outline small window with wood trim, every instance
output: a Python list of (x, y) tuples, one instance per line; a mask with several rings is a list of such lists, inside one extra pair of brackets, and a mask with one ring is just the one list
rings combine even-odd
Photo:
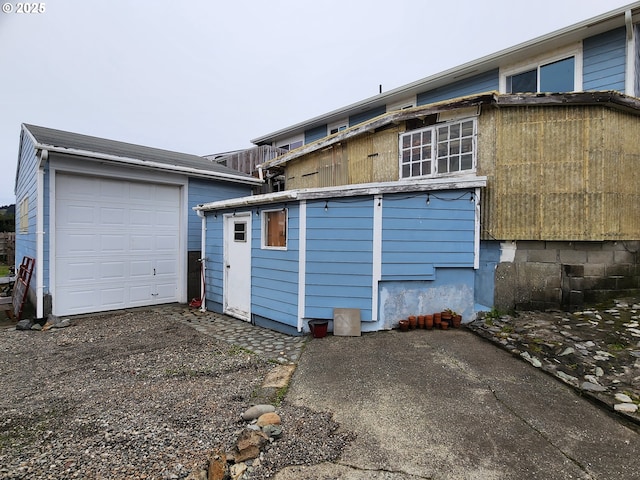
[(287, 245), (287, 222), (288, 210), (284, 207), (283, 209), (267, 211), (262, 211), (263, 221), (263, 248), (286, 249)]
[(28, 233), (29, 229), (29, 217), (28, 219), (29, 211), (29, 197), (25, 196), (19, 203), (19, 233), (23, 234)]
[(234, 242), (247, 242), (247, 223), (244, 221), (238, 221), (234, 223)]

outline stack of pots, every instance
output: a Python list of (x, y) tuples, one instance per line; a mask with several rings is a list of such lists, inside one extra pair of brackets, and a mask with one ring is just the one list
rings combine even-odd
[(461, 327), (461, 316), (449, 310), (446, 311), (438, 312), (431, 314), (415, 316), (408, 316), (408, 318), (399, 321), (399, 329), (402, 331), (406, 331), (416, 329), (425, 329), (430, 330), (434, 328), (446, 330), (450, 327), (457, 328)]

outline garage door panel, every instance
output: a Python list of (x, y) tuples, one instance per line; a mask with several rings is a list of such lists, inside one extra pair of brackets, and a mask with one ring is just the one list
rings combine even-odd
[(100, 252), (104, 254), (126, 253), (128, 250), (127, 248), (128, 240), (127, 236), (123, 233), (118, 234), (102, 234), (100, 238)]
[(93, 233), (83, 233), (60, 232), (59, 230), (57, 240), (57, 251), (59, 256), (67, 256), (67, 257), (85, 254), (96, 254), (98, 243), (98, 236)]
[(103, 262), (100, 266), (100, 278), (104, 281), (117, 281), (124, 282), (127, 277), (128, 271), (125, 262), (119, 261), (121, 262)]
[(178, 287), (180, 259), (180, 208), (181, 196), (179, 187), (96, 177), (85, 177), (58, 173), (56, 177), (55, 256), (55, 268), (54, 313), (60, 315), (93, 312), (179, 301)]
[(105, 226), (109, 226), (115, 228), (122, 228), (126, 226), (126, 212), (125, 208), (103, 207), (99, 209), (100, 215), (100, 223)]

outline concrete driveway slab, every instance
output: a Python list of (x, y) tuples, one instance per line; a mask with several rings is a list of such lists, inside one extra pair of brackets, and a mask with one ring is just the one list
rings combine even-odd
[(320, 411), (331, 411), (342, 428), (356, 433), (357, 437), (346, 449), (338, 462), (307, 467), (289, 467), (276, 476), (276, 480), (305, 479), (396, 479), (601, 479), (640, 478), (640, 435), (575, 393), (572, 389), (465, 330), (441, 331), (416, 330), (404, 333), (395, 331), (366, 334), (361, 337), (327, 337), (309, 342), (291, 382), (287, 400)]

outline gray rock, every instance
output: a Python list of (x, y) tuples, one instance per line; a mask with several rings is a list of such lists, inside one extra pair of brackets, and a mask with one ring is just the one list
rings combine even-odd
[(604, 370), (600, 367), (596, 367), (595, 369), (595, 373), (596, 377), (600, 377), (604, 375)]
[(556, 374), (557, 376), (567, 383), (576, 386), (578, 385), (578, 379), (559, 370)]
[(278, 425), (265, 425), (262, 429), (263, 432), (267, 435), (272, 438), (279, 438), (282, 434), (282, 427)]
[(276, 408), (272, 405), (264, 404), (260, 404), (251, 407), (241, 414), (242, 419), (247, 421), (251, 420), (256, 419), (265, 413), (274, 412)]
[(70, 319), (64, 319), (54, 324), (53, 323), (52, 328), (65, 328), (71, 326), (71, 324), (72, 324)]
[(16, 330), (30, 330), (33, 325), (33, 320), (29, 319), (24, 319), (19, 321), (16, 325)]
[(632, 399), (627, 395), (623, 393), (616, 393), (615, 395), (615, 399), (620, 402), (625, 403), (632, 403)]
[(42, 330), (42, 325), (39, 324), (39, 323), (35, 323), (31, 326), (31, 330), (34, 330), (38, 331)]
[(571, 347), (567, 347), (563, 352), (558, 355), (561, 356), (565, 356), (571, 354), (575, 352), (575, 349)]
[(638, 405), (631, 403), (620, 403), (622, 404), (618, 404), (614, 405), (614, 410), (619, 412), (626, 413), (633, 413), (637, 412), (638, 408)]
[(598, 384), (596, 384), (589, 382), (583, 382), (581, 389), (585, 391), (596, 392), (603, 392), (607, 391), (607, 388)]

